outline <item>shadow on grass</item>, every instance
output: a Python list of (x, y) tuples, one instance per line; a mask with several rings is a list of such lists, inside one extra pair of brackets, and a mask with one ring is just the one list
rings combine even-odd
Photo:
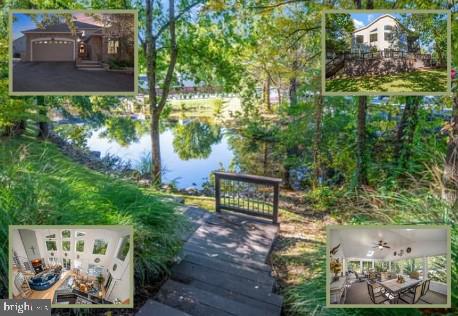
[(373, 76), (349, 77), (326, 80), (326, 91), (329, 92), (445, 92), (447, 89), (447, 72), (444, 70), (420, 70), (412, 72), (396, 74)]

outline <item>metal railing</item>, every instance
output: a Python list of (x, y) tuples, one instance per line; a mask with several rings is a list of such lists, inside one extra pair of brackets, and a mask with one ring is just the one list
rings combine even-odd
[(274, 224), (278, 223), (279, 187), (282, 179), (269, 177), (250, 175), (221, 172), (215, 172), (215, 188), (216, 212), (221, 212), (221, 210), (225, 210), (271, 219)]

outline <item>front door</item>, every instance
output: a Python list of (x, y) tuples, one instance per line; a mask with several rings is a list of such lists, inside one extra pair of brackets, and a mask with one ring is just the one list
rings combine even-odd
[(66, 270), (70, 270), (71, 268), (71, 259), (68, 259), (64, 258), (63, 261), (63, 268)]

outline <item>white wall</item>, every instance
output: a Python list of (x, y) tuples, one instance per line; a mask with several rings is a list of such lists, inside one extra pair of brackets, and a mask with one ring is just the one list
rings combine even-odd
[[(405, 259), (412, 258), (427, 256), (434, 256), (447, 254), (447, 243), (444, 241), (423, 241), (420, 243), (413, 243), (406, 245), (402, 247), (390, 249), (390, 251), (387, 256), (383, 259), (386, 261), (393, 261)], [(404, 251), (404, 255), (400, 257), (401, 256), (394, 256), (394, 251), (399, 252), (402, 248)], [(408, 247), (412, 248), (411, 253), (407, 254), (405, 249)]]
[[(407, 49), (405, 35), (400, 42), (399, 36), (394, 36), (395, 40), (391, 42), (385, 40), (384, 35), (385, 31), (384, 26), (387, 25), (392, 26), (398, 31), (394, 31), (393, 34), (400, 35), (400, 27), (399, 22), (390, 16), (385, 16), (381, 18), (376, 20), (373, 24), (369, 24), (369, 27), (366, 27), (353, 33), (352, 46), (352, 51), (358, 50), (358, 45), (356, 42), (356, 35), (362, 35), (364, 39), (363, 46), (374, 46), (379, 50), (399, 48), (403, 49)], [(370, 43), (370, 34), (377, 34), (377, 41)], [(370, 32), (375, 29), (378, 30), (375, 32)]]

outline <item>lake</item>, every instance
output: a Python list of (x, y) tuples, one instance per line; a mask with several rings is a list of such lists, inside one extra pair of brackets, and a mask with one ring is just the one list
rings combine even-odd
[[(163, 128), (160, 135), (162, 166), (164, 170), (163, 177), (163, 183), (174, 182), (179, 189), (195, 186), (199, 188), (206, 182), (211, 172), (221, 168), (228, 168), (235, 156), (228, 142), (229, 130), (213, 126), (206, 123), (192, 121), (192, 122), (181, 123)], [(107, 154), (115, 155), (126, 161), (130, 161), (135, 169), (141, 158), (151, 152), (151, 139), (148, 131), (144, 131), (132, 142), (122, 144), (112, 137), (107, 137), (105, 128), (94, 130), (87, 140), (87, 145), (90, 150), (101, 152), (102, 157)]]

